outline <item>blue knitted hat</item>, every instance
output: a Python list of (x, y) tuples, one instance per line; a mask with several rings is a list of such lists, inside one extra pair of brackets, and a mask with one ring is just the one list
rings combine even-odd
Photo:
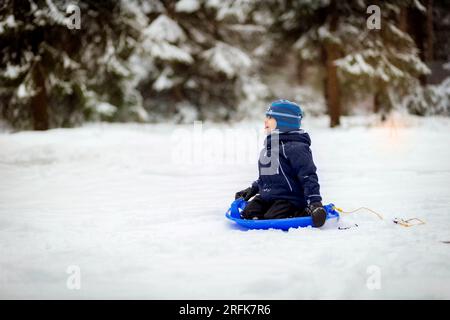
[(281, 132), (291, 131), (300, 129), (301, 124), (301, 120), (303, 116), (303, 113), (299, 105), (295, 103), (288, 100), (283, 99), (272, 102), (266, 112), (266, 116), (270, 116), (274, 118), (277, 122), (277, 129)]

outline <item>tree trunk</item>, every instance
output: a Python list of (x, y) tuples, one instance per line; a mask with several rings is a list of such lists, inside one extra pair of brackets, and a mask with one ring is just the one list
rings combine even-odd
[(383, 86), (379, 86), (374, 94), (373, 107), (374, 113), (376, 114), (380, 114), (381, 116), (381, 121), (385, 121), (387, 117), (387, 114), (389, 109), (386, 100), (386, 96), (385, 94), (387, 89)]
[(408, 10), (406, 7), (402, 6), (400, 9), (399, 20), (399, 29), (404, 32), (408, 33)]
[(38, 62), (33, 69), (32, 74), (35, 87), (37, 93), (32, 97), (31, 102), (31, 108), (33, 119), (33, 124), (34, 130), (48, 130), (49, 126), (47, 106), (47, 96), (45, 82), (45, 76), (43, 71)]
[(373, 111), (376, 115), (377, 114), (384, 109), (385, 109), (383, 98), (383, 90), (385, 90), (385, 87), (380, 79), (379, 79), (374, 82), (374, 86), (375, 90), (373, 98)]
[(433, 0), (428, 0), (427, 3), (426, 29), (426, 37), (425, 54), (424, 54), (426, 62), (430, 62), (434, 60), (434, 53), (433, 46), (434, 42), (433, 17)]
[[(426, 46), (427, 36), (426, 31), (427, 18), (425, 13), (416, 8), (409, 8), (408, 21), (408, 31), (409, 35), (413, 38), (416, 45), (419, 51), (419, 56), (422, 61), (426, 61), (425, 52), (426, 54)], [(426, 75), (420, 75), (419, 80), (422, 86), (425, 86), (427, 83), (427, 79)]]
[(340, 99), (339, 86), (337, 74), (337, 67), (333, 64), (337, 58), (337, 50), (334, 44), (332, 45), (327, 45), (326, 48), (327, 55), (326, 66), (326, 75), (327, 79), (326, 84), (326, 94), (330, 119), (330, 127), (334, 127), (340, 125)]
[[(325, 95), (327, 103), (329, 115), (330, 115), (330, 127), (335, 127), (340, 125), (340, 116), (341, 110), (340, 101), (339, 82), (337, 72), (337, 68), (335, 62), (339, 57), (339, 50), (336, 44), (328, 41), (325, 45), (325, 62), (326, 72), (325, 91), (326, 89)], [(333, 32), (337, 30), (338, 16), (335, 10), (331, 10), (330, 28), (330, 32)]]
[(377, 91), (374, 93), (373, 108), (374, 113), (378, 113), (379, 112), (381, 108), (380, 93), (381, 92)]

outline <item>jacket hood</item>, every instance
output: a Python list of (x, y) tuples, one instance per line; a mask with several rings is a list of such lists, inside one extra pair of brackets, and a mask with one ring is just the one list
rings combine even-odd
[(278, 136), (280, 141), (284, 143), (291, 141), (296, 141), (301, 142), (308, 145), (309, 147), (311, 144), (311, 140), (309, 134), (302, 130), (298, 130), (300, 131), (283, 132), (279, 133), (280, 132), (276, 132), (272, 133), (266, 137), (264, 144), (265, 145), (267, 149), (271, 149), (270, 142), (272, 136)]

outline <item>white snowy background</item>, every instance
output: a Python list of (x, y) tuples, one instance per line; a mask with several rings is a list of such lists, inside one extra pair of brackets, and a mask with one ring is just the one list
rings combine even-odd
[[(203, 161), (180, 164), (174, 155), (180, 147), (194, 148), (187, 139), (181, 142), (174, 134), (179, 128), (192, 133), (192, 125), (150, 124), (88, 124), (76, 129), (55, 129), (44, 132), (0, 132), (0, 298), (40, 298), (77, 299), (81, 298), (216, 299), (336, 299), (450, 298), (450, 243), (450, 198), (450, 120), (446, 118), (423, 118), (394, 114), (382, 125), (370, 118), (346, 117), (341, 128), (329, 130), (327, 118), (305, 119), (304, 126), (313, 139), (312, 148), (319, 175), (324, 203), (332, 202), (347, 211), (364, 205), (384, 215), (384, 221), (367, 212), (344, 215), (338, 223), (327, 224), (322, 228), (292, 229), (288, 232), (275, 230), (241, 231), (223, 216), (236, 192), (248, 186), (257, 177), (256, 161)], [(205, 124), (203, 130), (216, 129), (213, 135), (204, 134), (203, 145), (225, 148), (228, 140), (222, 138), (226, 129), (261, 130), (260, 122), (241, 122), (230, 125)], [(69, 266), (78, 266), (81, 272), (79, 291), (67, 288)], [(392, 223), (394, 217), (423, 219), (427, 224), (406, 228)], [(340, 229), (357, 223), (358, 227)]]

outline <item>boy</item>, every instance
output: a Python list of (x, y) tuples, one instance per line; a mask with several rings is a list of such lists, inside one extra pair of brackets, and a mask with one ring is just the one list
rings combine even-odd
[(314, 227), (321, 227), (326, 221), (326, 212), (321, 204), (320, 188), (310, 148), (311, 142), (309, 134), (300, 129), (302, 114), (300, 106), (287, 100), (279, 100), (271, 103), (266, 113), (265, 128), (267, 135), (264, 148), (261, 153), (258, 165), (259, 171), (259, 178), (248, 188), (236, 193), (235, 198), (243, 197), (246, 201), (255, 196), (241, 213), (243, 219), (274, 219), (308, 215), (312, 216)]

